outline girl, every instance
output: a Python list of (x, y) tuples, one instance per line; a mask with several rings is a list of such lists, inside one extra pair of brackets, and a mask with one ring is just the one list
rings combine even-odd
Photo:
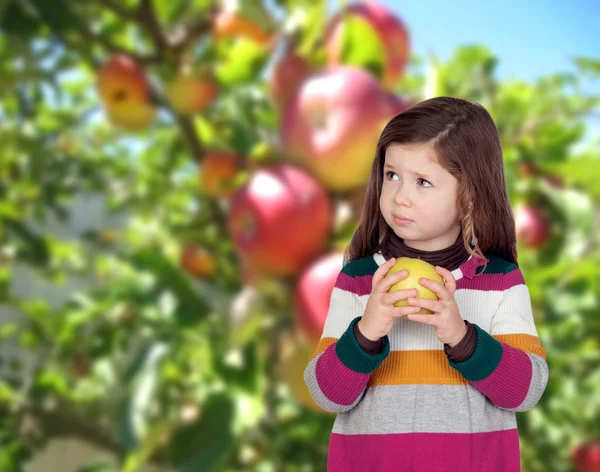
[[(380, 136), (359, 225), (348, 248), (332, 295), (323, 333), (303, 376), (314, 400), (326, 411), (337, 413), (328, 448), (328, 472), (456, 471), (509, 472), (520, 471), (520, 450), (515, 412), (527, 411), (537, 403), (545, 390), (548, 374), (545, 349), (540, 344), (533, 317), (529, 292), (517, 263), (515, 225), (507, 193), (501, 144), (493, 119), (482, 106), (460, 99), (440, 96), (420, 103), (391, 119)], [(416, 298), (415, 288), (388, 293), (390, 287), (408, 275), (405, 271), (386, 275), (398, 257), (420, 258), (434, 265), (444, 284), (423, 278), (418, 282), (437, 294), (439, 301)], [(408, 299), (408, 307), (394, 307), (395, 301)], [(432, 314), (415, 314), (422, 308), (430, 309)]]

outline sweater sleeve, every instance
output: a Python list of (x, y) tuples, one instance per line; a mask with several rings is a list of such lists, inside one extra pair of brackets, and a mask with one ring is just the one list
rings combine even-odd
[(359, 288), (355, 278), (340, 271), (330, 298), (330, 303), (322, 335), (315, 351), (304, 372), (304, 380), (313, 399), (323, 410), (336, 413), (348, 411), (355, 407), (361, 400), (367, 387), (371, 374), (389, 354), (389, 339), (385, 335), (381, 352), (372, 354), (365, 351), (356, 338), (354, 326), (362, 318), (362, 306), (359, 294)]
[(527, 411), (537, 404), (547, 385), (549, 371), (546, 361), (546, 351), (541, 345), (535, 326), (529, 292), (520, 269), (515, 265), (513, 269), (503, 276), (503, 293), (497, 310), (492, 319), (490, 334), (475, 324), (477, 332), (477, 344), (475, 350), (470, 358), (462, 362), (449, 361), (451, 366), (457, 370), (476, 388), (480, 391), (493, 403), (500, 408), (512, 411)]

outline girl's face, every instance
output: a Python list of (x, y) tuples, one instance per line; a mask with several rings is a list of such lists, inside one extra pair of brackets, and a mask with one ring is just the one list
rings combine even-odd
[[(460, 232), (460, 212), (457, 201), (458, 180), (434, 161), (434, 151), (431, 144), (416, 144), (404, 145), (392, 144), (385, 150), (384, 177), (380, 199), (380, 208), (385, 220), (398, 237), (402, 238), (407, 246), (417, 249), (430, 251), (444, 249), (454, 244)], [(398, 221), (400, 217), (412, 220), (407, 222)]]

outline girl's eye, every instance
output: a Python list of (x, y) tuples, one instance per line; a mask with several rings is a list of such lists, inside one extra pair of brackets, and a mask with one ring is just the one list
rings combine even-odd
[[(422, 178), (418, 178), (416, 182), (420, 182), (420, 185), (424, 187), (424, 188), (428, 188), (428, 187), (422, 184), (421, 185), (421, 182), (425, 182), (426, 183), (431, 187), (432, 187), (432, 184), (426, 180)], [(389, 180), (393, 180), (391, 176), (390, 175), (397, 175), (395, 172), (389, 171), (387, 172), (386, 173), (386, 177), (387, 176)]]

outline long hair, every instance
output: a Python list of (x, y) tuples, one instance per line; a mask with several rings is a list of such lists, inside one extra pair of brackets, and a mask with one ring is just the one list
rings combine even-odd
[(386, 247), (393, 232), (382, 216), (379, 204), (384, 175), (383, 169), (387, 147), (392, 144), (420, 144), (431, 143), (438, 163), (458, 180), (457, 198), (462, 218), (462, 233), (466, 250), (474, 257), (485, 259), (484, 254), (498, 256), (517, 264), (515, 223), (507, 192), (503, 156), (499, 134), (491, 116), (483, 106), (462, 99), (449, 97), (436, 97), (418, 103), (391, 119), (384, 128), (379, 138), (358, 226), (344, 255), (344, 263), (374, 254)]

